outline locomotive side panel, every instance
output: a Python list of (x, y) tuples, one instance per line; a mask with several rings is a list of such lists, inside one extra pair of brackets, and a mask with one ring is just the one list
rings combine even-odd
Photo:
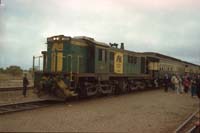
[(109, 62), (108, 53), (108, 49), (107, 47), (95, 46), (95, 58), (94, 56), (95, 62), (95, 73), (108, 73), (109, 71)]
[(92, 53), (90, 51), (89, 53), (88, 45), (83, 41), (82, 41), (75, 39), (71, 39), (68, 41), (64, 41), (60, 40), (63, 38), (59, 37), (56, 37), (58, 40), (50, 42), (47, 43), (47, 71), (50, 72), (56, 72), (75, 73), (86, 73), (92, 70), (90, 67), (90, 69), (87, 67), (92, 66), (91, 61), (89, 65), (88, 62), (89, 62), (88, 57), (94, 57), (91, 55), (87, 55)]
[(141, 64), (142, 66), (141, 61), (141, 57), (137, 56), (139, 55), (127, 53), (124, 55), (124, 73), (127, 74), (141, 74)]
[(89, 62), (88, 59), (88, 45), (84, 42), (82, 42), (78, 40), (74, 40), (72, 39), (70, 43), (71, 44), (68, 48), (66, 44), (66, 48), (64, 52), (65, 53), (67, 58), (66, 59), (64, 66), (66, 72), (71, 73), (69, 72), (76, 73), (87, 73), (88, 71)]

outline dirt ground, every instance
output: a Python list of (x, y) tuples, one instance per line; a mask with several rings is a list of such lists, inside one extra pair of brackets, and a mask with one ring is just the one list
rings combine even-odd
[(158, 133), (156, 132), (166, 133), (173, 132), (183, 120), (199, 108), (199, 101), (196, 97), (192, 99), (189, 94), (180, 94), (178, 95), (174, 92), (170, 92), (166, 93), (162, 90), (151, 90), (153, 91), (139, 92), (133, 93), (125, 95), (105, 97), (79, 101), (77, 102), (67, 102), (63, 104), (53, 106), (34, 110), (27, 111), (4, 115), (0, 116), (0, 131), (9, 132), (7, 131), (22, 132), (29, 132), (27, 131), (36, 132), (40, 131), (47, 132), (51, 131), (56, 132), (60, 131), (71, 132), (115, 132), (124, 132), (147, 133)]

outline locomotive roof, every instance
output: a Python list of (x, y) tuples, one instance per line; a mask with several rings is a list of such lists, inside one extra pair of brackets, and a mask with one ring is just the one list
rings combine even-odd
[(180, 61), (182, 60), (169, 56), (158, 53), (154, 52), (143, 52), (143, 54), (153, 55), (158, 57), (165, 58), (177, 61), (181, 62)]
[(91, 44), (93, 44), (105, 47), (109, 47), (109, 45), (105, 43), (96, 41), (97, 40), (93, 40), (95, 39), (90, 37), (84, 36), (77, 36), (73, 37), (61, 35), (55, 35), (57, 36), (52, 36), (47, 38), (47, 42), (52, 41), (64, 41), (73, 39), (76, 40), (80, 40), (88, 42)]
[(200, 67), (200, 65), (195, 64), (185, 61), (183, 61), (179, 59), (169, 56), (154, 52), (138, 52), (122, 49), (118, 48), (114, 48), (109, 45), (106, 43), (96, 41), (95, 39), (90, 37), (84, 36), (75, 36), (73, 37), (61, 35), (56, 35), (58, 36), (52, 36), (47, 38), (47, 42), (50, 41), (55, 40), (59, 40), (58, 37), (62, 39), (60, 40), (67, 40), (71, 39), (78, 40), (82, 40), (88, 42), (89, 44), (93, 44), (105, 47), (110, 48), (121, 50), (123, 50), (128, 53), (138, 54), (147, 55), (151, 55), (162, 58), (166, 58), (172, 60), (185, 63), (186, 64), (192, 65)]
[(102, 42), (97, 42), (99, 41), (93, 40), (95, 39), (90, 37), (84, 36), (76, 36), (72, 38), (74, 39), (78, 39), (83, 40), (87, 42), (91, 42), (91, 43), (105, 47), (111, 47), (107, 44)]

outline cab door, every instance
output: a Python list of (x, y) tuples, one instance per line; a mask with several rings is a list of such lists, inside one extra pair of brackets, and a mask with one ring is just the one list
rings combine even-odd
[(85, 65), (83, 63), (83, 57), (82, 56), (78, 56), (77, 65), (77, 73), (83, 73), (84, 71)]
[(63, 64), (63, 52), (57, 52), (57, 72), (62, 72)]
[(72, 73), (72, 55), (68, 55), (67, 58), (67, 72)]

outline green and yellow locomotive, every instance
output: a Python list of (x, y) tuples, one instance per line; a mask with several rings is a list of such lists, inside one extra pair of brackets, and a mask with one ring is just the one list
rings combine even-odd
[[(72, 37), (61, 35), (60, 35), (47, 38), (47, 51), (42, 51), (43, 57), (43, 71), (35, 71), (34, 76), (34, 85), (37, 92), (39, 96), (46, 95), (55, 96), (64, 99), (73, 96), (85, 97), (89, 96), (109, 94), (116, 93), (123, 93), (131, 91), (140, 89), (144, 89), (152, 86), (154, 79), (158, 79), (162, 70), (159, 63), (166, 59), (167, 59), (173, 62), (175, 60), (170, 60), (170, 58), (166, 56), (157, 56), (161, 54), (151, 53), (141, 53), (129, 51), (124, 49), (124, 45), (122, 42), (118, 49), (118, 44), (114, 43), (107, 44), (105, 43), (95, 41), (93, 38), (81, 36), (77, 37)], [(184, 63), (178, 60), (178, 63)]]

